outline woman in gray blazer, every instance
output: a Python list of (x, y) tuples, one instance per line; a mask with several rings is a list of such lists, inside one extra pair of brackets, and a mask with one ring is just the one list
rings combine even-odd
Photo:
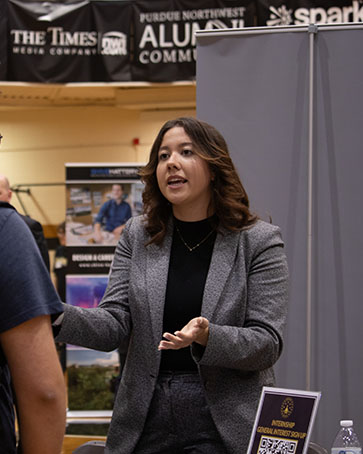
[(63, 322), (57, 340), (105, 351), (121, 348), (127, 355), (116, 399), (105, 454), (172, 454), (182, 453), (227, 454), (246, 453), (261, 389), (274, 384), (273, 366), (281, 354), (283, 329), (286, 317), (288, 271), (279, 228), (259, 220), (250, 213), (248, 198), (232, 162), (224, 139), (216, 129), (204, 122), (191, 118), (180, 118), (168, 122), (162, 127), (152, 147), (149, 162), (140, 172), (144, 184), (144, 216), (131, 218), (127, 223), (116, 249), (107, 289), (98, 309), (85, 309), (66, 305)]

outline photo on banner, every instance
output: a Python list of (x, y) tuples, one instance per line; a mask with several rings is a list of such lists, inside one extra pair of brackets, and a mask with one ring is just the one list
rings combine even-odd
[(142, 213), (142, 200), (143, 184), (140, 180), (138, 174), (139, 166), (128, 164), (66, 164), (66, 247), (111, 246), (115, 247), (121, 235), (126, 222), (132, 217)]
[(68, 184), (66, 190), (66, 246), (112, 245), (116, 245), (120, 237), (124, 225), (131, 217), (142, 213), (142, 196), (143, 184), (136, 182), (131, 183), (115, 182), (113, 183), (92, 183)]
[[(107, 410), (112, 409), (114, 398), (113, 384), (120, 372), (120, 364), (118, 351), (104, 352), (67, 344), (67, 372), (68, 394), (68, 406), (70, 410)], [(66, 277), (67, 291), (67, 302), (71, 305), (88, 309), (97, 307), (104, 294), (108, 280), (108, 275), (70, 275)]]

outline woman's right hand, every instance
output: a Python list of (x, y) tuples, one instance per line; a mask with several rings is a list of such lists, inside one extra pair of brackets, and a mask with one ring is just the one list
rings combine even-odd
[(164, 339), (159, 343), (158, 350), (176, 350), (190, 346), (194, 342), (195, 342), (201, 345), (206, 346), (208, 341), (209, 331), (209, 322), (205, 317), (201, 317), (194, 318), (186, 325), (179, 331), (177, 331), (173, 334), (165, 332), (163, 336)]

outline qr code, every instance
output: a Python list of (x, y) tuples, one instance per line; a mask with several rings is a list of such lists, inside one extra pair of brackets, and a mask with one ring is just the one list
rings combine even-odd
[(261, 436), (260, 442), (258, 450), (258, 454), (295, 454), (297, 446), (297, 441), (295, 441), (284, 439), (278, 439), (280, 438)]

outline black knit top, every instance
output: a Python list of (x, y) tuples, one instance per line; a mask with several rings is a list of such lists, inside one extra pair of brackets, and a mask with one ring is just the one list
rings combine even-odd
[[(165, 303), (163, 325), (163, 331), (172, 333), (183, 328), (192, 318), (198, 317), (201, 313), (202, 299), (216, 236), (216, 232), (211, 225), (210, 218), (195, 222), (184, 222), (174, 218), (174, 227)], [(177, 350), (162, 350), (161, 370), (190, 371), (196, 371), (197, 367), (191, 356), (190, 347)], [(187, 246), (195, 249), (190, 251)]]

